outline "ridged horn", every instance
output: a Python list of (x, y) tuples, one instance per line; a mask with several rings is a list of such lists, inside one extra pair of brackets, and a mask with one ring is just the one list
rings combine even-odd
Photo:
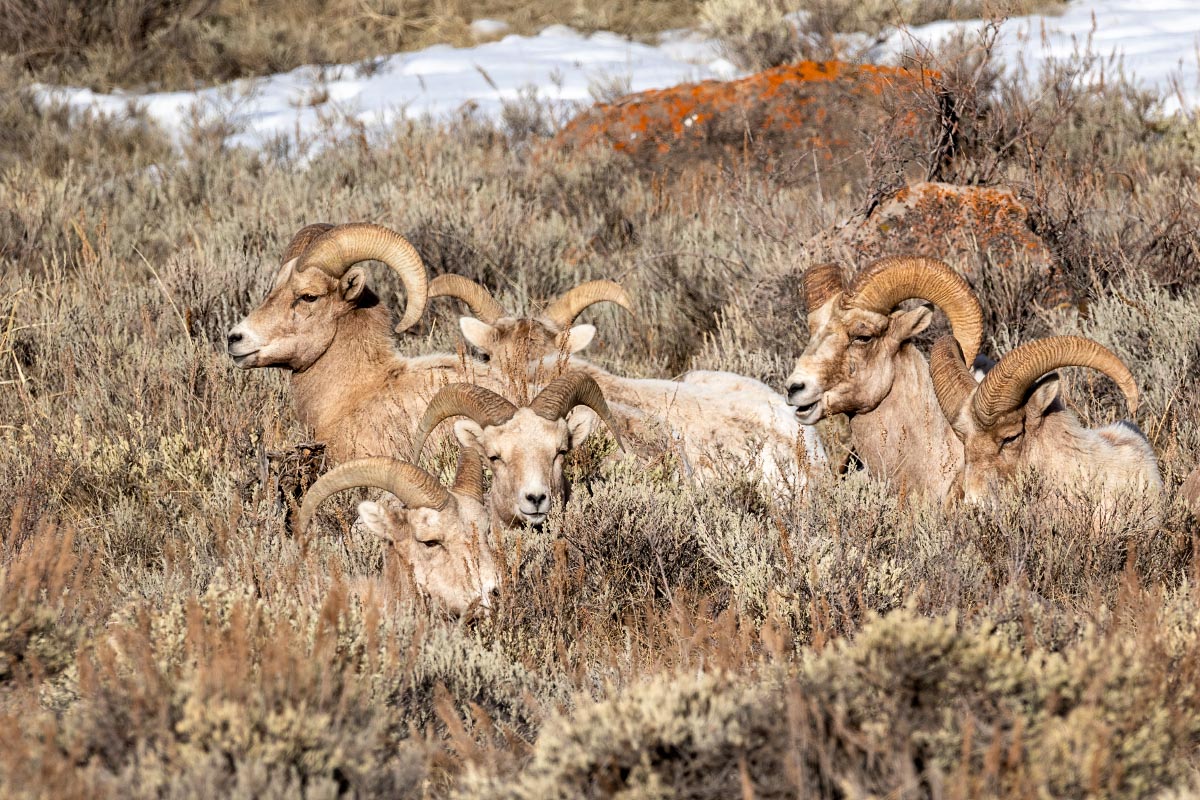
[(972, 412), (982, 426), (989, 427), (1003, 414), (1021, 407), (1028, 390), (1040, 377), (1061, 367), (1076, 366), (1093, 368), (1112, 378), (1123, 392), (1131, 414), (1136, 412), (1138, 405), (1138, 390), (1132, 374), (1114, 353), (1092, 340), (1074, 336), (1057, 336), (1038, 340), (1021, 345), (1003, 357), (981, 382), (972, 404)]
[(320, 477), (305, 494), (298, 518), (298, 531), (302, 532), (306, 530), (319, 506), (334, 493), (353, 488), (368, 487), (382, 489), (394, 495), (408, 508), (426, 507), (440, 510), (445, 507), (449, 499), (449, 493), (434, 476), (412, 464), (386, 457), (356, 459), (340, 465)]
[(847, 307), (857, 307), (887, 315), (900, 303), (909, 299), (919, 298), (936, 304), (949, 318), (954, 336), (962, 349), (965, 361), (971, 364), (978, 353), (982, 341), (983, 325), (982, 309), (974, 292), (963, 277), (942, 261), (921, 257), (890, 257), (876, 261), (856, 276), (847, 291), (844, 303)]
[(327, 223), (316, 223), (305, 226), (295, 234), (287, 245), (280, 263), (285, 264), (293, 259), (297, 258), (305, 252), (314, 240), (335, 227), (334, 225)]
[(970, 369), (964, 361), (962, 351), (956, 340), (951, 336), (943, 336), (936, 341), (931, 353), (930, 370), (935, 393), (940, 407), (947, 420), (952, 421), (956, 419), (964, 404), (977, 384)]
[(466, 495), (482, 503), (484, 498), (484, 479), (482, 459), (476, 452), (465, 449), (460, 449), (455, 476), (452, 487), (452, 491)]
[(482, 427), (498, 425), (510, 420), (517, 409), (510, 401), (486, 388), (474, 384), (456, 383), (443, 387), (430, 402), (414, 434), (413, 461), (418, 460), (426, 440), (431, 432), (445, 419), (456, 416), (467, 416)]
[(545, 419), (556, 420), (564, 418), (571, 409), (580, 405), (586, 405), (598, 414), (611, 431), (619, 447), (623, 450), (623, 444), (612, 413), (599, 386), (591, 376), (579, 371), (572, 371), (564, 374), (555, 379), (540, 392), (530, 405), (535, 414)]
[(574, 287), (557, 298), (546, 310), (543, 316), (552, 322), (561, 330), (568, 328), (583, 310), (594, 304), (602, 302), (612, 302), (622, 307), (631, 314), (635, 313), (630, 298), (623, 288), (615, 282), (607, 280), (593, 280)]
[(825, 263), (810, 267), (804, 272), (803, 283), (807, 312), (811, 314), (823, 306), (835, 295), (844, 291), (844, 277), (840, 266), (835, 263)]
[(422, 316), (427, 306), (429, 283), (426, 267), (414, 247), (403, 236), (383, 226), (366, 223), (351, 223), (337, 226), (317, 237), (303, 254), (296, 268), (299, 273), (314, 267), (335, 278), (341, 278), (351, 266), (366, 260), (377, 260), (383, 262), (399, 276), (404, 285), (407, 297), (405, 312), (396, 327), (398, 333), (412, 327)]
[(465, 302), (475, 317), (488, 324), (493, 324), (499, 319), (507, 315), (505, 310), (485, 287), (474, 281), (462, 276), (453, 274), (443, 274), (433, 279), (429, 287), (429, 297), (454, 297)]

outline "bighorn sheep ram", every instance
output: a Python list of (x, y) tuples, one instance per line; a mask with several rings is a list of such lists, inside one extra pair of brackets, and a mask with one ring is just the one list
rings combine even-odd
[(408, 446), (408, 435), (437, 388), (457, 380), (474, 380), (476, 366), (451, 354), (404, 358), (394, 350), (390, 312), (368, 287), (365, 270), (354, 265), (370, 259), (384, 262), (400, 276), (407, 294), (406, 309), (395, 331), (402, 332), (416, 323), (426, 308), (429, 284), (426, 268), (411, 244), (398, 234), (375, 224), (320, 224), (304, 227), (289, 243), (272, 289), (264, 301), (228, 333), (228, 353), (239, 368), (277, 367), (291, 371), (294, 402), (300, 420), (313, 429), (334, 461), (400, 452)]
[(929, 325), (933, 314), (927, 306), (897, 311), (898, 304), (910, 299), (923, 299), (940, 307), (949, 318), (954, 335), (968, 358), (975, 359), (982, 339), (983, 321), (979, 302), (964, 279), (943, 262), (926, 258), (893, 257), (879, 260), (861, 272), (846, 287), (838, 264), (825, 264), (809, 268), (804, 277), (810, 339), (787, 383), (788, 400), (800, 422), (809, 425), (839, 412), (848, 416), (854, 450), (871, 474), (890, 480), (900, 489), (940, 498), (945, 497), (963, 462), (963, 448), (938, 406), (927, 362), (911, 340)]
[(1089, 367), (1105, 373), (1120, 386), (1131, 413), (1136, 412), (1139, 396), (1133, 376), (1116, 355), (1092, 340), (1070, 336), (1058, 336), (1026, 343), (1006, 354), (978, 384), (972, 376), (956, 341), (945, 336), (935, 344), (931, 364), (932, 378), (938, 402), (958, 438), (963, 442), (965, 455), (960, 487), (964, 499), (971, 503), (995, 495), (1002, 484), (1029, 467), (1074, 494), (1099, 498), (1100, 509), (1109, 508), (1119, 498), (1144, 497), (1152, 505), (1145, 510), (1152, 512), (1163, 489), (1154, 451), (1135, 423), (1123, 421), (1098, 429), (1084, 428), (1074, 413), (1064, 407), (1056, 369), (1069, 366)]
[(566, 498), (567, 489), (563, 475), (563, 461), (568, 452), (582, 444), (602, 419), (621, 445), (614, 418), (597, 383), (584, 373), (569, 372), (551, 381), (528, 406), (519, 408), (496, 393), (478, 385), (456, 384), (443, 388), (431, 402), (414, 436), (414, 461), (418, 460), (426, 438), (443, 420), (456, 416), (468, 417), (454, 424), (454, 433), (463, 449), (488, 459), (494, 477), (488, 501), (493, 529), (543, 523), (553, 503)]
[[(560, 366), (586, 372), (597, 382), (618, 418), (631, 425), (665, 426), (679, 444), (684, 467), (696, 477), (712, 476), (721, 455), (745, 463), (753, 457), (765, 478), (776, 481), (786, 476), (797, 485), (803, 485), (807, 473), (797, 462), (797, 447), (803, 447), (805, 465), (825, 462), (825, 454), (813, 429), (799, 425), (785, 398), (760, 381), (730, 373), (711, 371), (687, 373), (681, 380), (635, 379), (614, 375), (583, 359), (571, 358)], [(459, 325), (466, 340), (507, 367), (526, 364), (535, 372), (543, 367), (543, 361), (576, 353), (588, 345), (597, 331), (592, 325), (571, 326), (578, 314), (592, 303), (609, 300), (632, 312), (632, 305), (622, 287), (610, 281), (591, 281), (569, 291), (553, 302), (539, 318), (518, 318), (508, 314), (483, 286), (457, 276), (442, 276), (431, 285), (431, 296), (455, 296), (465, 301), (478, 318), (462, 317)]]
[(632, 302), (622, 287), (615, 282), (604, 280), (589, 281), (564, 293), (553, 301), (539, 317), (521, 318), (508, 314), (487, 289), (472, 280), (456, 275), (440, 275), (429, 286), (429, 297), (453, 297), (465, 302), (475, 317), (460, 317), (460, 329), (465, 339), (505, 367), (514, 365), (520, 368), (531, 359), (537, 359), (546, 355), (575, 353), (587, 347), (595, 336), (596, 328), (591, 325), (573, 326), (575, 319), (590, 306), (603, 302), (613, 302), (633, 314)]
[(481, 461), (475, 452), (462, 451), (453, 485), (448, 490), (432, 475), (411, 464), (382, 456), (345, 462), (319, 478), (306, 494), (299, 514), (297, 531), (306, 531), (320, 505), (333, 494), (344, 490), (363, 487), (382, 489), (394, 495), (405, 507), (397, 510), (390, 504), (365, 501), (358, 504), (358, 514), (368, 530), (389, 544), (405, 570), (409, 572), (418, 587), (457, 616), (465, 616), (479, 607), (487, 611), (498, 594), (499, 577), (489, 539), (490, 523), (483, 499), (484, 478)]

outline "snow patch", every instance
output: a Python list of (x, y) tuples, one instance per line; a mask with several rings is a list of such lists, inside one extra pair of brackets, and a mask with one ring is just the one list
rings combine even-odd
[[(1088, 77), (1093, 80), (1121, 71), (1141, 87), (1166, 94), (1163, 110), (1165, 114), (1194, 111), (1200, 104), (1200, 0), (1079, 0), (1069, 3), (1060, 15), (1036, 15), (1012, 18), (1001, 27), (997, 53), (1010, 68), (1024, 66), (1034, 78), (1051, 62), (1061, 62), (1086, 53), (1097, 57)], [(980, 32), (987, 23), (977, 20), (964, 22), (938, 22), (894, 33), (870, 54), (873, 60), (894, 62), (898, 54), (943, 42), (960, 32)]]
[(557, 24), (532, 37), (514, 35), (466, 49), (440, 45), (363, 64), (332, 67), (305, 66), (286, 73), (188, 92), (98, 94), (83, 88), (39, 87), (42, 99), (62, 101), (71, 107), (119, 115), (135, 104), (170, 132), (180, 135), (197, 116), (224, 115), (237, 131), (230, 143), (258, 147), (280, 138), (306, 137), (324, 129), (355, 123), (381, 130), (404, 118), (447, 119), (466, 109), (492, 119), (500, 118), (505, 104), (531, 95), (565, 111), (593, 102), (590, 88), (619, 85), (636, 92), (736, 74), (736, 70), (707, 42), (679, 34), (660, 46), (637, 43), (611, 33), (599, 32), (589, 36)]
[[(231, 143), (259, 147), (276, 140), (310, 139), (324, 129), (344, 130), (354, 123), (370, 132), (383, 131), (403, 118), (447, 119), (465, 111), (499, 120), (507, 103), (532, 97), (547, 103), (561, 116), (593, 101), (593, 96), (615, 90), (635, 92), (709, 79), (731, 79), (740, 73), (721, 53), (719, 44), (694, 31), (671, 31), (662, 35), (657, 46), (634, 42), (612, 33), (584, 34), (557, 24), (533, 37), (512, 35), (468, 48), (438, 46), (353, 65), (326, 67), (305, 66), (287, 73), (190, 92), (97, 94), (85, 89), (40, 87), (40, 98), (60, 100), (73, 108), (120, 115), (135, 105), (178, 137), (199, 120), (219, 120), (234, 127)], [(998, 50), (1008, 64), (1022, 64), (1035, 74), (1051, 60), (1064, 60), (1087, 50), (1104, 59), (1093, 71), (1117, 69), (1110, 55), (1143, 86), (1168, 93), (1164, 112), (1191, 111), (1200, 105), (1200, 0), (1073, 0), (1060, 16), (1033, 16), (1011, 19), (1002, 27)], [(895, 62), (904, 51), (937, 44), (960, 30), (980, 31), (985, 21), (942, 22), (896, 32), (869, 53), (874, 62)], [(490, 36), (504, 33), (498, 20), (475, 20), (472, 29)]]
[(475, 20), (471, 23), (469, 27), (473, 35), (478, 39), (482, 39), (494, 37), (505, 33), (509, 30), (509, 26), (505, 21), (484, 18)]

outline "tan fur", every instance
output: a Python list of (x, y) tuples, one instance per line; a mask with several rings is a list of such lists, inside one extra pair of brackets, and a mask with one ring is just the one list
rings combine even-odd
[[(580, 359), (571, 359), (571, 368), (583, 369), (593, 376), (612, 403), (614, 413), (631, 427), (664, 426), (675, 436), (680, 458), (689, 474), (702, 481), (727, 476), (731, 470), (756, 469), (770, 482), (788, 481), (797, 487), (806, 483), (807, 466), (824, 462), (826, 456), (813, 430), (799, 425), (784, 398), (764, 384), (744, 376), (709, 371), (692, 376), (692, 380), (632, 379), (614, 375)], [(805, 455), (798, 461), (797, 448)]]
[(410, 576), (417, 587), (455, 616), (468, 616), (477, 612), (487, 613), (498, 593), (499, 577), (489, 536), (491, 528), (488, 511), (479, 501), (467, 495), (451, 491), (451, 501), (441, 510), (429, 508), (406, 509), (393, 499), (378, 502), (364, 501), (358, 505), (359, 519), (370, 532), (391, 544), (396, 560), (388, 559), (382, 586), (399, 591)]
[(291, 371), (296, 412), (303, 423), (312, 428), (317, 439), (327, 444), (327, 452), (335, 462), (366, 456), (389, 456), (408, 451), (409, 435), (429, 400), (442, 386), (457, 380), (490, 382), (490, 368), (452, 355), (435, 355), (412, 358), (401, 357), (393, 347), (391, 314), (365, 286), (366, 273), (353, 267), (339, 281), (316, 269), (295, 273), (292, 261), (281, 266), (274, 287), (263, 302), (231, 331), (228, 350), (240, 368), (276, 367)]
[(488, 499), (492, 525), (499, 529), (543, 522), (552, 505), (566, 498), (567, 488), (563, 475), (563, 465), (566, 454), (583, 443), (599, 423), (599, 417), (590, 408), (579, 406), (557, 420), (547, 420), (527, 408), (519, 408), (510, 420), (500, 425), (483, 427), (469, 419), (455, 422), (454, 431), (462, 447), (475, 450), (485, 459), (494, 475)]
[(1200, 516), (1200, 466), (1191, 472), (1185, 480), (1181, 487), (1180, 494), (1186, 507), (1196, 516)]
[(819, 308), (809, 312), (810, 341), (788, 380), (789, 400), (801, 422), (813, 424), (825, 417), (839, 413), (848, 415), (854, 449), (870, 473), (885, 479), (897, 490), (938, 498), (946, 497), (963, 460), (962, 445), (953, 434), (938, 405), (926, 359), (909, 341), (929, 324), (931, 313), (927, 307), (882, 314), (862, 309), (841, 307), (842, 293), (837, 293)]
[(1069, 494), (1096, 503), (1098, 516), (1135, 502), (1148, 525), (1156, 518), (1163, 489), (1154, 451), (1135, 425), (1124, 421), (1098, 429), (1085, 428), (1072, 410), (1065, 408), (1059, 397), (1059, 380), (1052, 375), (1035, 386), (1024, 406), (1002, 415), (992, 426), (984, 428), (972, 413), (971, 403), (978, 388), (972, 391), (952, 421), (954, 431), (964, 444), (964, 465), (961, 480), (962, 497), (969, 502), (985, 502), (1024, 471), (1032, 469)]
[[(618, 420), (628, 429), (637, 432), (666, 429), (674, 440), (676, 452), (688, 473), (701, 480), (727, 476), (729, 470), (754, 468), (770, 481), (789, 480), (795, 487), (805, 484), (807, 465), (825, 462), (825, 454), (814, 431), (797, 423), (784, 398), (761, 382), (744, 376), (715, 371), (690, 373), (681, 380), (637, 379), (614, 375), (585, 360), (565, 357), (582, 349), (593, 337), (596, 329), (586, 324), (561, 331), (545, 320), (504, 318), (492, 326), (464, 317), (463, 332), (475, 346), (491, 354), (494, 361), (512, 369), (524, 364), (534, 373), (566, 369), (582, 369), (597, 381)], [(797, 447), (805, 454), (797, 460)]]

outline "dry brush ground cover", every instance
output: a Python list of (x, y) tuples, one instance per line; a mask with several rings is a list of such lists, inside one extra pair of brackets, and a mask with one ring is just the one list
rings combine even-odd
[[(607, 367), (633, 375), (673, 375), (691, 367), (732, 369), (778, 385), (807, 339), (798, 276), (824, 255), (817, 235), (911, 179), (1004, 186), (1020, 197), (1072, 300), (1050, 308), (1027, 299), (1046, 280), (1044, 265), (1014, 256), (974, 277), (987, 315), (990, 353), (1048, 333), (1085, 333), (1114, 348), (1134, 371), (1146, 396), (1140, 414), (1172, 493), (1195, 464), (1200, 438), (1200, 275), (1195, 123), (1156, 121), (1149, 101), (1116, 83), (1095, 97), (1055, 73), (1032, 106), (982, 69), (932, 64), (945, 79), (893, 109), (918, 123), (915, 145), (891, 146), (883, 127), (843, 130), (848, 166), (836, 175), (808, 173), (813, 153), (796, 151), (793, 162), (660, 171), (602, 146), (574, 150), (463, 120), (452, 131), (405, 125), (374, 148), (352, 135), (307, 160), (225, 150), (198, 134), (177, 158), (152, 128), (37, 110), (15, 79), (4, 86), (0, 194), (0, 785), (6, 797), (366, 797), (1182, 797), (1197, 789), (1200, 760), (1200, 574), (1193, 521), (1175, 504), (1151, 531), (1117, 515), (1094, 534), (1088, 510), (1047, 518), (1041, 510), (1055, 490), (1031, 477), (1012, 502), (995, 511), (942, 510), (893, 493), (863, 474), (816, 475), (807, 497), (775, 501), (743, 477), (701, 493), (664, 470), (604, 467), (588, 452), (576, 458), (576, 496), (540, 530), (513, 534), (503, 548), (504, 599), (489, 620), (451, 622), (413, 597), (387, 603), (350, 592), (354, 576), (380, 570), (379, 546), (350, 529), (351, 498), (335, 502), (319, 536), (293, 537), (287, 526), (286, 454), (307, 435), (293, 419), (282, 375), (235, 370), (223, 352), (223, 333), (264, 294), (287, 238), (308, 221), (371, 220), (409, 235), (435, 274), (452, 270), (496, 287), (505, 307), (522, 308), (592, 276), (621, 279), (642, 311), (635, 324), (609, 310), (592, 312), (604, 339), (589, 352)], [(400, 348), (414, 353), (455, 347), (454, 310), (439, 304)], [(1124, 413), (1107, 383), (1078, 375), (1069, 392), (1092, 424)], [(386, 300), (399, 306), (392, 276), (372, 270)]]

